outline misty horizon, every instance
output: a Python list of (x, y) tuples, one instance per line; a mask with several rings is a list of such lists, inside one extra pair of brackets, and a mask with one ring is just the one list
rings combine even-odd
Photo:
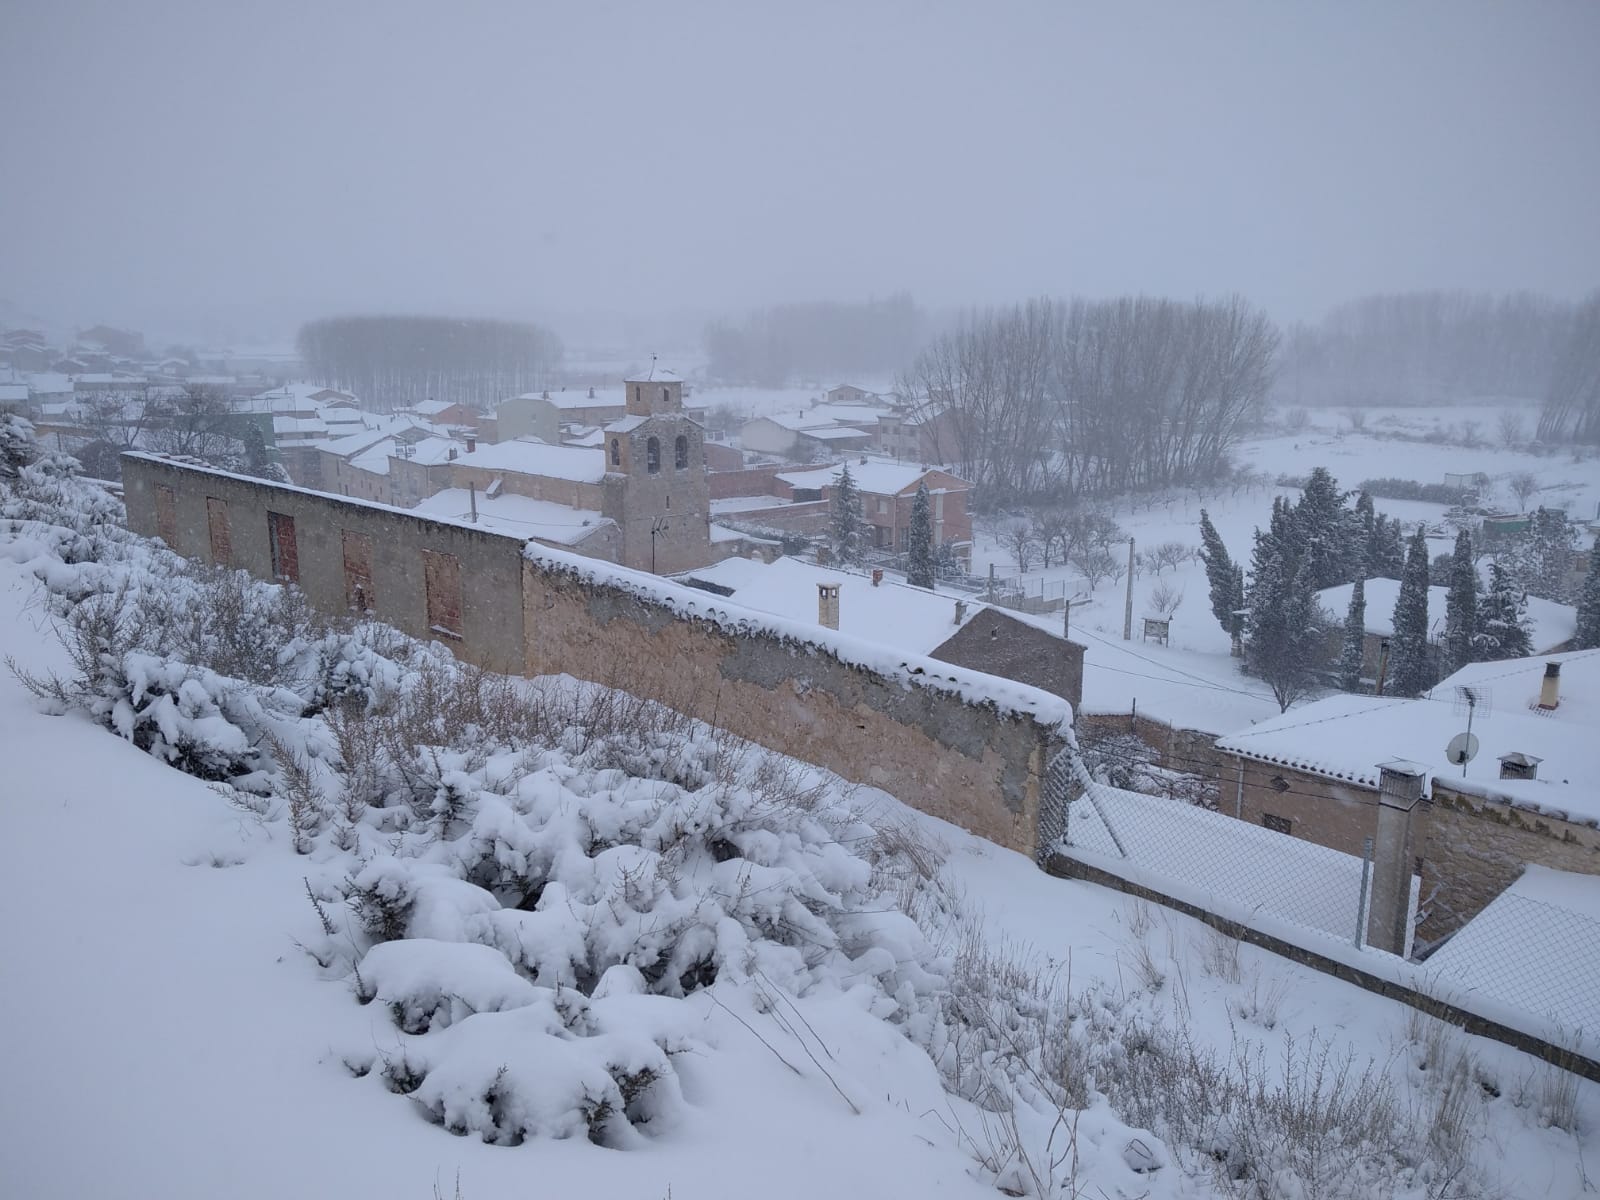
[(164, 340), (289, 342), (302, 321), (349, 312), (414, 312), (541, 321), (569, 341), (693, 339), (710, 319), (793, 299), (863, 300), (907, 291), (932, 313), (1048, 295), (1245, 296), (1281, 322), (1312, 320), (1357, 295), (1438, 288), (1580, 297), (1600, 282), (1600, 158), (1591, 123), (1600, 106), (1600, 7), (1417, 5), (1398, 10), (1231, 5), (1096, 8), (1027, 4), (988, 8), (817, 5), (779, 16), (740, 6), (695, 5), (685, 11), (617, 5), (458, 13), (413, 6), (274, 6), (271, 18), (198, 5), (12, 4), (0, 77), (7, 108), (0, 293), (14, 319), (133, 326)]

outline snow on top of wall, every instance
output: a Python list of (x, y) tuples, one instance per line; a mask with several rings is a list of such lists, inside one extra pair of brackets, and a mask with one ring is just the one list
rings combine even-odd
[[(1435, 780), (1450, 789), (1503, 801), (1562, 819), (1588, 824), (1600, 823), (1600, 796), (1592, 782), (1600, 776), (1600, 685), (1600, 650), (1555, 658), (1579, 659), (1585, 669), (1563, 669), (1561, 705), (1549, 714), (1527, 706), (1528, 690), (1534, 667), (1516, 667), (1502, 674), (1504, 702), (1475, 712), (1472, 732), (1479, 742), (1479, 752), (1465, 768), (1448, 760), (1445, 750), (1453, 736), (1466, 730), (1467, 708), (1450, 687), (1438, 686), (1427, 699), (1403, 699), (1339, 694), (1301, 707), (1218, 740), (1218, 748), (1257, 761), (1280, 765), (1373, 790), (1379, 785), (1378, 764), (1395, 758), (1412, 759), (1428, 773), (1425, 787), (1431, 791)], [(1537, 779), (1499, 779), (1501, 756), (1516, 752), (1540, 758)], [(1481, 670), (1468, 678), (1494, 679), (1493, 671)], [(1541, 676), (1545, 658), (1517, 662), (1536, 665)], [(1504, 662), (1479, 666), (1508, 668)]]
[[(1576, 612), (1573, 607), (1530, 596), (1527, 603), (1533, 643), (1536, 648), (1550, 648), (1563, 644), (1574, 636), (1576, 631)], [(1363, 586), (1366, 605), (1364, 626), (1367, 633), (1387, 637), (1394, 634), (1393, 616), (1401, 584), (1396, 580), (1380, 577), (1367, 580)], [(1342, 584), (1317, 592), (1319, 603), (1341, 626), (1348, 610), (1353, 584)], [(1442, 637), (1444, 630), (1448, 589), (1442, 585), (1428, 588), (1428, 625), (1430, 638)]]
[[(578, 556), (534, 543), (525, 547), (524, 556), (546, 570), (563, 573), (590, 584), (618, 589), (685, 619), (706, 621), (735, 634), (758, 633), (828, 653), (842, 663), (860, 667), (900, 682), (903, 687), (923, 687), (957, 696), (968, 705), (991, 705), (1003, 713), (1028, 717), (1069, 737), (1073, 711), (1069, 701), (1037, 688), (957, 667), (839, 632), (808, 622), (758, 611), (723, 597), (642, 572)], [(814, 584), (811, 589), (812, 605), (816, 605)]]

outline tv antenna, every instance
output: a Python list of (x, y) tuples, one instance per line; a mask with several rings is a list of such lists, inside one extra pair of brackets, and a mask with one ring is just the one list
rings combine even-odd
[(1465, 779), (1467, 764), (1478, 754), (1479, 740), (1471, 730), (1476, 710), (1481, 704), (1487, 708), (1488, 697), (1484, 689), (1458, 685), (1455, 689), (1457, 713), (1464, 706), (1466, 711), (1467, 727), (1465, 731), (1454, 736), (1446, 746), (1446, 759), (1453, 765), (1460, 765)]

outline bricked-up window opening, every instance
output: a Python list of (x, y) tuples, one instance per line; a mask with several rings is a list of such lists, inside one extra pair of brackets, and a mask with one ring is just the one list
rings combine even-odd
[(354, 612), (370, 612), (374, 607), (371, 561), (372, 557), (370, 536), (341, 529), (346, 602), (349, 609)]
[(612, 466), (620, 465), (620, 441), (616, 438), (612, 438), (610, 444), (610, 461)]
[(660, 443), (658, 438), (650, 437), (647, 441), (647, 472), (652, 474), (660, 472)]
[(675, 440), (675, 468), (679, 470), (687, 468), (688, 464), (688, 441), (686, 435), (678, 435)]
[(232, 566), (231, 543), (231, 535), (226, 500), (214, 497), (206, 497), (206, 505), (210, 550), (213, 563), (222, 566)]
[(287, 515), (269, 511), (268, 517), (272, 572), (276, 579), (287, 582), (299, 582), (298, 554), (294, 519)]
[(155, 491), (155, 503), (158, 535), (170, 549), (177, 549), (177, 525), (175, 499), (175, 494), (172, 488), (164, 485), (157, 485)]
[(428, 550), (422, 550), (426, 606), (426, 617), (430, 632), (438, 636), (459, 640), (462, 636), (462, 609), (459, 560), (454, 555)]
[(667, 407), (670, 403), (669, 398), (670, 393), (668, 388), (664, 387), (661, 390), (661, 400), (663, 407)]
[(1263, 813), (1262, 818), (1262, 823), (1267, 829), (1286, 834), (1292, 834), (1292, 820), (1271, 814)]
[(640, 402), (642, 394), (642, 388), (639, 386), (635, 386), (635, 400), (636, 404)]

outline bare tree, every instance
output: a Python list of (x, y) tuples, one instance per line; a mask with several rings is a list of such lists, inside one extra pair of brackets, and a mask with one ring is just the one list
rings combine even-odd
[(1085, 579), (1091, 594), (1097, 589), (1099, 583), (1108, 579), (1119, 580), (1126, 572), (1126, 563), (1103, 546), (1083, 547), (1073, 555), (1071, 564)]
[(1184, 589), (1168, 581), (1159, 581), (1151, 591), (1148, 602), (1151, 609), (1157, 615), (1169, 619), (1180, 606), (1185, 594)]
[(225, 390), (212, 385), (188, 384), (177, 394), (164, 397), (157, 413), (153, 416), (147, 440), (152, 449), (165, 453), (189, 456), (213, 462), (236, 457), (242, 453), (243, 445), (237, 434), (241, 427)]
[(1512, 448), (1523, 443), (1526, 437), (1526, 428), (1522, 417), (1513, 411), (1504, 411), (1499, 416), (1497, 426), (1501, 444), (1506, 448)]
[(1143, 555), (1158, 577), (1165, 569), (1175, 569), (1190, 558), (1194, 552), (1193, 548), (1181, 542), (1167, 541), (1152, 547)]
[(1010, 552), (1020, 572), (1025, 573), (1032, 562), (1036, 545), (1033, 530), (1025, 521), (1015, 520), (1004, 527), (1001, 534), (1001, 542)]
[(1540, 485), (1537, 476), (1529, 471), (1522, 471), (1514, 474), (1508, 478), (1508, 486), (1519, 502), (1519, 511), (1525, 511), (1527, 499), (1535, 492), (1539, 490)]

